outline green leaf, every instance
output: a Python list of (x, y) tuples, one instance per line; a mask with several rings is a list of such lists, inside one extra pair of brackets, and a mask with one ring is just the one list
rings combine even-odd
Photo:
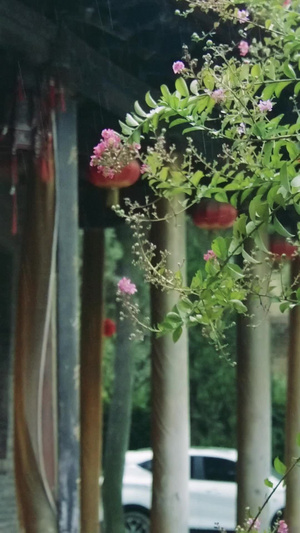
[(261, 73), (261, 69), (260, 65), (257, 64), (255, 65), (251, 68), (251, 75), (254, 77), (259, 77)]
[(273, 148), (274, 144), (274, 141), (269, 141), (265, 144), (264, 148), (263, 163), (266, 167), (269, 164)]
[(269, 83), (264, 89), (261, 96), (262, 100), (266, 100), (272, 97), (275, 91), (277, 84), (278, 83)]
[(242, 255), (245, 260), (250, 263), (257, 264), (259, 264), (259, 261), (258, 261), (252, 256), (247, 253), (245, 249), (242, 249)]
[(121, 127), (122, 133), (125, 135), (132, 135), (133, 131), (133, 129), (121, 121), (119, 121), (119, 123)]
[(176, 119), (170, 122), (169, 128), (175, 127), (176, 126), (180, 124), (187, 123), (187, 119), (181, 118), (177, 118), (179, 119)]
[(189, 96), (189, 92), (188, 87), (184, 79), (180, 77), (176, 80), (175, 85), (176, 89), (181, 95), (182, 96), (186, 97)]
[(135, 120), (131, 114), (127, 113), (126, 116), (126, 124), (129, 126), (134, 128), (139, 126), (139, 123)]
[(294, 90), (294, 94), (297, 95), (299, 94), (300, 88), (300, 82), (299, 82), (295, 85)]
[(292, 179), (291, 183), (292, 187), (294, 187), (298, 189), (300, 189), (300, 174), (298, 175)]
[(285, 75), (289, 78), (296, 79), (296, 74), (292, 66), (286, 61), (283, 65), (283, 71)]
[(173, 342), (176, 343), (179, 339), (181, 337), (182, 333), (183, 330), (181, 326), (179, 326), (179, 327), (175, 329), (172, 335)]
[(213, 90), (214, 88), (215, 82), (214, 78), (210, 72), (209, 71), (205, 71), (207, 72), (204, 72), (203, 76), (202, 80), (203, 79), (204, 86), (209, 90)]
[(161, 84), (160, 90), (161, 88), (161, 92), (163, 96), (167, 103), (169, 103), (169, 101), (171, 94), (168, 87), (164, 84), (162, 86)]
[(198, 270), (194, 276), (191, 283), (191, 287), (190, 285), (191, 290), (196, 290), (202, 287), (203, 283), (202, 273), (201, 270)]
[(280, 170), (280, 182), (283, 187), (288, 191), (290, 191), (290, 183), (288, 177), (287, 168), (287, 164), (288, 163), (284, 162)]
[(284, 89), (289, 85), (292, 83), (289, 81), (282, 81), (284, 82), (279, 82), (276, 87), (275, 92), (276, 97), (279, 97), (283, 89)]
[(280, 457), (276, 457), (274, 461), (274, 467), (276, 471), (279, 475), (284, 476), (286, 472), (286, 467), (283, 462), (278, 458)]
[(157, 106), (157, 102), (155, 102), (155, 101), (152, 97), (149, 91), (146, 93), (145, 100), (147, 104), (150, 108), (156, 108)]
[(281, 224), (276, 216), (277, 215), (274, 215), (273, 220), (273, 225), (275, 230), (278, 234), (287, 238), (294, 237), (294, 235), (292, 234)]
[(223, 260), (225, 260), (227, 257), (227, 252), (228, 248), (226, 240), (222, 237), (217, 237), (212, 243), (212, 249), (215, 253), (217, 257)]
[(134, 105), (134, 109), (137, 114), (142, 117), (145, 118), (147, 117), (147, 113), (142, 109), (138, 101), (135, 101)]
[(285, 302), (287, 301), (283, 302), (279, 305), (280, 312), (282, 313), (286, 311), (286, 310), (290, 308), (290, 302)]
[(227, 267), (228, 270), (231, 271), (234, 279), (240, 279), (244, 278), (244, 276), (242, 272), (242, 270), (239, 266), (239, 265), (232, 263), (234, 264), (228, 264)]
[(202, 113), (207, 106), (209, 102), (210, 98), (210, 97), (206, 95), (207, 96), (201, 96), (197, 104), (197, 111), (199, 114)]
[(247, 308), (245, 304), (241, 301), (236, 299), (232, 299), (230, 302), (232, 303), (235, 310), (239, 313), (245, 313), (247, 312)]
[(192, 94), (197, 95), (198, 95), (199, 84), (198, 80), (193, 80), (190, 85), (190, 90)]
[(267, 487), (272, 488), (273, 488), (273, 484), (270, 480), (266, 478), (264, 481), (264, 483)]
[(180, 299), (177, 304), (177, 309), (178, 307), (179, 312), (185, 315), (189, 313), (193, 310), (193, 305), (191, 301), (189, 299), (185, 298), (184, 299)]

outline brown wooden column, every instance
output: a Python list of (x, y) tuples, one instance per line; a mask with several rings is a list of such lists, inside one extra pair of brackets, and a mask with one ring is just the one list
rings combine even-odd
[(88, 229), (84, 231), (82, 277), (81, 332), (81, 389), (80, 396), (81, 418), (81, 533), (99, 533), (99, 517), (100, 491), (99, 478), (101, 473), (102, 431), (101, 377), (102, 353), (103, 293), (104, 235), (102, 229)]
[[(286, 411), (286, 439), (285, 462), (289, 467), (295, 458), (299, 456), (299, 447), (297, 444), (297, 437), (300, 431), (300, 306), (297, 306), (290, 310), (289, 337), (288, 360), (287, 404)], [(286, 508), (285, 517), (291, 533), (300, 531), (300, 510), (299, 503), (300, 481), (300, 471), (298, 466), (289, 475), (287, 479), (286, 500)], [(291, 281), (295, 291), (300, 287), (300, 257), (298, 256), (291, 262)]]

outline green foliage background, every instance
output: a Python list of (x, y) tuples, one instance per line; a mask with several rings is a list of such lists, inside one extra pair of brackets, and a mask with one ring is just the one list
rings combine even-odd
[[(202, 334), (201, 325), (189, 329), (190, 381), (191, 434), (191, 445), (196, 446), (221, 446), (236, 447), (236, 369), (227, 362), (220, 359), (215, 349)], [(135, 374), (130, 445), (131, 449), (149, 447), (151, 442), (150, 430), (151, 418), (150, 377), (150, 338), (146, 337), (144, 342), (132, 342), (135, 361)], [(116, 239), (115, 229), (107, 229), (106, 234), (106, 270), (105, 274), (106, 292), (106, 316), (116, 320), (116, 303), (115, 299), (117, 279), (115, 272), (116, 266), (124, 251), (122, 244)], [(284, 376), (273, 376), (272, 389), (273, 410), (272, 414), (273, 432), (273, 458), (277, 456), (284, 459), (284, 431), (286, 382)], [(204, 267), (203, 255), (211, 246), (212, 241), (218, 234), (196, 228), (188, 216), (187, 225), (187, 270), (189, 281), (197, 269)], [(106, 339), (105, 346), (104, 371), (104, 393), (105, 421), (110, 400), (113, 381), (114, 338)], [(137, 283), (140, 306), (144, 314), (149, 314), (149, 289), (143, 282), (142, 275), (137, 269), (135, 282)], [(228, 351), (233, 361), (235, 360), (236, 340), (235, 327), (227, 328)], [(228, 232), (222, 232), (223, 237)]]

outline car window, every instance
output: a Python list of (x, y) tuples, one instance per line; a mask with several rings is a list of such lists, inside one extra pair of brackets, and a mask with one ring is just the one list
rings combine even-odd
[(232, 461), (226, 459), (211, 457), (203, 457), (204, 469), (204, 476), (206, 480), (232, 482), (236, 481), (236, 463)]
[(139, 463), (139, 466), (142, 468), (151, 472), (152, 470), (152, 460), (148, 460), (146, 461), (145, 461), (141, 463)]
[(199, 480), (203, 480), (204, 478), (203, 465), (203, 457), (201, 456), (192, 456), (191, 459), (191, 479)]

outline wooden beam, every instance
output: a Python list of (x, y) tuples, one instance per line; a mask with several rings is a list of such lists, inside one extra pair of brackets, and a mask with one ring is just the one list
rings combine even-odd
[(65, 27), (60, 33), (56, 25), (32, 9), (25, 6), (17, 0), (0, 0), (0, 46), (14, 50), (25, 58), (32, 64), (37, 66), (46, 65), (51, 69), (56, 68), (60, 75), (62, 70), (67, 74), (69, 87), (94, 101), (102, 107), (118, 116), (123, 116), (132, 106), (135, 100), (142, 97), (147, 91), (149, 87), (127, 72), (114, 64), (107, 58), (103, 56)]
[(78, 176), (77, 163), (76, 102), (67, 97), (66, 104), (66, 112), (57, 112), (54, 134), (56, 180), (56, 197), (58, 224), (57, 289), (57, 370), (58, 408), (58, 532), (77, 533), (79, 518), (79, 371), (79, 304), (78, 257), (78, 189), (77, 182)]

